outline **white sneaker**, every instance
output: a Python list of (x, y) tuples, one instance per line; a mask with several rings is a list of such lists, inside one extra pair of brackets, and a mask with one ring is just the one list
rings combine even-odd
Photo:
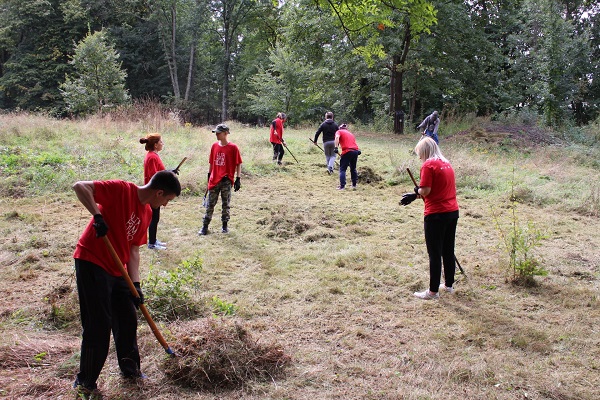
[(444, 291), (449, 294), (453, 294), (455, 290), (453, 287), (447, 287), (443, 282), (439, 287), (439, 291)]
[(150, 249), (157, 250), (165, 250), (168, 248), (165, 246), (161, 245), (157, 243), (153, 244), (148, 244), (148, 248)]
[(439, 299), (439, 293), (434, 293), (429, 291), (429, 289), (424, 290), (426, 291), (420, 292), (416, 292), (415, 291), (414, 296), (424, 300), (430, 300)]
[(166, 242), (162, 242), (157, 239), (156, 238), (155, 245), (157, 245), (165, 247), (167, 246), (167, 243)]

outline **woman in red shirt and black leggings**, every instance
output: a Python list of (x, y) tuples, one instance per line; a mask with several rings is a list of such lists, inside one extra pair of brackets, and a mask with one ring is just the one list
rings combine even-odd
[[(429, 288), (421, 292), (414, 292), (415, 296), (424, 300), (439, 299), (439, 291), (450, 293), (454, 292), (455, 257), (454, 253), (456, 228), (459, 215), (459, 208), (456, 196), (455, 173), (449, 161), (444, 157), (435, 141), (429, 137), (425, 137), (415, 146), (415, 152), (423, 163), (420, 172), (420, 184), (415, 189), (415, 193), (404, 194), (401, 201), (401, 205), (407, 205), (419, 197), (424, 199), (424, 228), (426, 245), (429, 256), (430, 272), (430, 283)], [(443, 260), (445, 282), (440, 284), (442, 262)]]
[[(145, 149), (147, 152), (144, 162), (144, 184), (148, 184), (153, 175), (157, 172), (165, 170), (165, 167), (158, 153), (158, 152), (162, 150), (164, 145), (160, 134), (156, 133), (151, 133), (139, 140), (141, 144), (145, 144)], [(148, 238), (148, 248), (158, 250), (166, 250), (166, 243), (157, 240), (157, 228), (160, 217), (160, 208), (152, 208), (152, 219), (149, 227)]]

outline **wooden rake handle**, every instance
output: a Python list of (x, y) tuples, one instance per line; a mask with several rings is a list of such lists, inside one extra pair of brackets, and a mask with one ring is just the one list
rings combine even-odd
[[(134, 297), (139, 298), (139, 295), (130, 277), (111, 243), (107, 236), (103, 236), (102, 238), (108, 249), (115, 263), (119, 268), (119, 269), (126, 281), (131, 293)], [(158, 341), (164, 349), (168, 355), (175, 356), (175, 353), (170, 347), (160, 332), (160, 331), (154, 322), (150, 314), (144, 304), (140, 304), (139, 307), (147, 322)]]

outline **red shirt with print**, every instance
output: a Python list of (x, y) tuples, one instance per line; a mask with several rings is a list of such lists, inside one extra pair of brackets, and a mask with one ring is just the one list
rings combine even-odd
[[(277, 118), (271, 123), (270, 130), (270, 141), (271, 143), (280, 144), (282, 143), (282, 138), (284, 129), (283, 124), (283, 120), (279, 118)], [(276, 131), (277, 135), (274, 135)]]
[(152, 151), (148, 151), (145, 157), (144, 162), (144, 184), (148, 183), (155, 173), (166, 169), (160, 157), (156, 152)]
[(336, 135), (339, 139), (339, 144), (341, 147), (342, 151), (341, 155), (345, 155), (348, 151), (359, 150), (359, 148), (356, 142), (355, 137), (351, 132), (345, 129), (341, 129), (336, 132)]
[(430, 187), (431, 191), (424, 199), (425, 204), (424, 215), (453, 212), (459, 210), (458, 203), (456, 197), (455, 175), (451, 164), (438, 159), (428, 159), (423, 164), (420, 171), (420, 187)]
[(213, 188), (225, 177), (229, 178), (229, 179), (233, 185), (237, 165), (241, 164), (242, 162), (241, 154), (237, 145), (230, 142), (226, 145), (221, 145), (219, 141), (212, 145), (208, 163), (211, 165), (211, 173), (208, 185), (209, 190)]
[[(138, 188), (135, 184), (119, 180), (111, 180), (107, 181), (94, 181), (94, 198), (109, 229), (107, 236), (125, 267), (129, 260), (131, 246), (140, 246), (147, 243), (147, 230), (151, 220), (152, 212), (150, 205), (141, 203), (138, 196)], [(96, 232), (92, 225), (94, 221), (92, 217), (79, 239), (74, 254), (74, 258), (85, 260), (93, 263), (103, 268), (112, 276), (118, 276), (122, 275), (110, 254), (102, 238), (96, 238)]]

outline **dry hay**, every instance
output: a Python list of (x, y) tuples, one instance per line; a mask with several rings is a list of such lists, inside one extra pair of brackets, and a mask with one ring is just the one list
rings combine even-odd
[(275, 238), (288, 239), (300, 236), (312, 228), (313, 228), (313, 224), (308, 221), (306, 221), (304, 215), (300, 214), (296, 214), (288, 215), (285, 210), (271, 211), (270, 219), (265, 218), (257, 222), (261, 225), (269, 225), (269, 231), (267, 234), (268, 237)]
[(171, 346), (178, 356), (164, 360), (164, 367), (166, 376), (180, 385), (191, 388), (212, 390), (217, 389), (242, 387), (246, 382), (254, 380), (272, 380), (284, 374), (285, 368), (291, 364), (291, 357), (285, 353), (281, 345), (277, 344), (261, 344), (251, 336), (250, 332), (239, 322), (225, 319), (206, 318), (188, 323), (178, 328), (181, 333), (185, 332), (185, 336), (181, 337)]
[(561, 142), (549, 132), (536, 126), (520, 125), (506, 125), (499, 123), (493, 123), (492, 122), (466, 130), (455, 133), (444, 138), (444, 140), (450, 140), (458, 139), (464, 144), (470, 141), (478, 143), (480, 145), (486, 145), (491, 147), (495, 147), (499, 144), (503, 146), (524, 147), (530, 147), (557, 144)]
[(368, 184), (381, 182), (384, 179), (379, 175), (371, 168), (367, 166), (361, 166), (357, 168), (359, 182)]

